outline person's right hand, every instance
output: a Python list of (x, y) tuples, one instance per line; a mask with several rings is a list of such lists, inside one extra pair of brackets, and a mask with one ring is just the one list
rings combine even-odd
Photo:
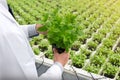
[(47, 31), (43, 32), (41, 32), (37, 29), (44, 27), (42, 24), (36, 24), (35, 28), (38, 33), (41, 34), (46, 35), (47, 33)]
[(53, 48), (54, 56), (54, 62), (58, 62), (62, 64), (64, 67), (67, 62), (68, 62), (69, 58), (69, 53), (66, 52), (66, 51), (60, 54), (59, 54), (55, 48)]

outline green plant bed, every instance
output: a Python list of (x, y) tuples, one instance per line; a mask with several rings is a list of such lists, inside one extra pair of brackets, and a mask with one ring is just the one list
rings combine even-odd
[(40, 49), (38, 47), (34, 47), (33, 50), (35, 54), (35, 55), (39, 55), (40, 53)]
[(84, 64), (86, 57), (84, 54), (77, 54), (73, 56), (72, 59), (72, 65), (78, 68), (82, 68), (84, 65)]
[[(91, 38), (92, 34), (92, 31), (88, 28), (89, 29), (85, 29), (84, 34), (85, 32), (86, 38)], [(91, 27), (91, 26), (92, 25), (88, 26)]]
[(97, 43), (93, 41), (89, 41), (87, 44), (88, 49), (92, 51), (95, 51), (98, 45)]
[(87, 35), (83, 34), (85, 35), (79, 36), (79, 39), (78, 40), (82, 43), (80, 44), (85, 44), (87, 40)]
[(41, 52), (46, 52), (44, 51), (48, 50), (47, 46), (39, 46), (39, 50), (40, 48)]
[(89, 21), (84, 21), (83, 23), (87, 28), (91, 23)]
[(75, 54), (76, 51), (72, 50), (70, 52), (70, 59), (72, 59)]
[(118, 76), (116, 80), (120, 80), (120, 76)]
[(114, 78), (115, 76), (115, 75), (119, 69), (119, 68), (115, 66), (110, 63), (106, 63), (104, 66), (103, 75), (110, 78)]
[(96, 66), (93, 64), (89, 65), (88, 65), (84, 68), (86, 71), (98, 74), (98, 73), (100, 69), (100, 67)]
[(110, 39), (107, 39), (103, 40), (103, 45), (107, 47), (108, 48), (112, 49), (112, 47), (115, 42), (115, 40)]
[(32, 45), (38, 45), (44, 37), (43, 35), (38, 35), (40, 36), (35, 37), (34, 36), (30, 42)]
[(34, 42), (36, 41), (32, 40), (29, 42), (30, 44), (32, 48), (34, 46)]
[(97, 55), (93, 56), (90, 60), (91, 60), (91, 64), (95, 64), (93, 65), (98, 66), (100, 67), (105, 63), (106, 59), (106, 57), (101, 55)]
[(120, 69), (118, 75), (118, 80), (120, 80)]
[(106, 58), (110, 56), (109, 55), (113, 54), (114, 52), (110, 49), (106, 48), (106, 46), (102, 46), (97, 50), (96, 54), (105, 56)]
[(81, 54), (85, 54), (87, 59), (89, 59), (91, 54), (91, 51), (85, 48), (80, 48), (80, 52)]
[(72, 46), (71, 49), (72, 50), (78, 51), (80, 47), (80, 42), (79, 41), (75, 41)]
[(34, 45), (38, 45), (40, 41), (38, 40), (37, 39), (34, 43)]
[(107, 28), (103, 28), (98, 31), (98, 32), (104, 36), (105, 37), (108, 32), (109, 32)]
[(47, 51), (45, 53), (45, 57), (49, 59), (53, 59), (53, 52), (51, 46), (49, 46)]
[(119, 42), (115, 50), (114, 51), (115, 53), (120, 54), (120, 44)]
[(43, 52), (48, 49), (49, 43), (47, 39), (42, 39), (39, 43), (39, 50), (40, 48), (42, 52)]
[(96, 43), (96, 41), (100, 44), (102, 40), (104, 37), (104, 35), (102, 34), (94, 34), (93, 37), (93, 41), (95, 41)]
[(113, 54), (109, 57), (109, 61), (111, 64), (119, 67), (120, 65), (120, 54), (115, 53)]

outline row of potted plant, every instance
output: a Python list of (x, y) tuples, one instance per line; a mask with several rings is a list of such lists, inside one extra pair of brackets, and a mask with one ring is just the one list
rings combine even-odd
[[(113, 45), (112, 42), (109, 39), (107, 39), (103, 41), (104, 46), (106, 44), (107, 47), (108, 45), (112, 47)], [(90, 41), (88, 45), (90, 45)], [(99, 44), (101, 41), (99, 41)], [(93, 42), (95, 44), (96, 42)], [(109, 43), (111, 42), (111, 45)], [(92, 43), (91, 46), (93, 46)], [(95, 37), (93, 37), (94, 39)], [(98, 43), (96, 45), (98, 45)], [(105, 32), (105, 31), (102, 31)], [(108, 41), (105, 41), (108, 40)], [(102, 30), (102, 29), (101, 29)], [(99, 31), (100, 31), (100, 30)], [(96, 37), (97, 37), (97, 36)], [(103, 38), (103, 37), (102, 37)], [(107, 42), (107, 43), (106, 42)], [(109, 42), (109, 43), (108, 42)], [(107, 43), (108, 43), (108, 44)], [(96, 47), (95, 48), (96, 48)]]
[[(101, 30), (104, 32), (106, 31)], [(89, 34), (91, 33), (89, 32), (88, 32)], [(94, 29), (93, 27), (92, 29)], [(109, 26), (109, 25), (108, 24), (108, 26)], [(106, 29), (105, 28), (105, 30), (106, 30)], [(104, 34), (104, 33), (103, 32), (103, 34)]]
[[(100, 28), (100, 26), (98, 26), (95, 22), (93, 25), (89, 26), (89, 29), (87, 29), (85, 30), (85, 33), (87, 35), (81, 36), (80, 39), (83, 42), (84, 45), (86, 43), (86, 38), (90, 38), (92, 36), (92, 33), (97, 30), (97, 28)], [(87, 27), (91, 23), (85, 22), (85, 25), (82, 25), (80, 24), (80, 26), (85, 26), (86, 25)], [(100, 41), (98, 41), (100, 43)], [(85, 37), (85, 36), (87, 36)], [(87, 24), (86, 23), (87, 23)], [(98, 27), (97, 27), (98, 26)], [(85, 27), (84, 27), (85, 28)], [(90, 27), (91, 27), (91, 28)], [(85, 38), (85, 39), (84, 39)], [(81, 39), (82, 39), (82, 40)]]

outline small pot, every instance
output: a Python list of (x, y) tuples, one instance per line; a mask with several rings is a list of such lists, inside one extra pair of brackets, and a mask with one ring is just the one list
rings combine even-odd
[(65, 50), (66, 49), (60, 48), (59, 48), (55, 45), (57, 44), (52, 44), (52, 49), (55, 48), (58, 52), (60, 54), (64, 52)]

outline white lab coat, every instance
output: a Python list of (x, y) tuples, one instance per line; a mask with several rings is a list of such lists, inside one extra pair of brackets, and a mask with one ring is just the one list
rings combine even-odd
[[(30, 26), (22, 28), (20, 26), (11, 15), (8, 11), (8, 9), (7, 5), (6, 0), (0, 0), (0, 80), (39, 80), (61, 80), (62, 72), (63, 72), (63, 68), (61, 64), (56, 62), (53, 66), (52, 66), (43, 74), (38, 78), (36, 69), (35, 64), (34, 54), (30, 46), (27, 38), (29, 37), (29, 33), (30, 33), (28, 29), (26, 29)], [(35, 32), (33, 29), (33, 33)]]

